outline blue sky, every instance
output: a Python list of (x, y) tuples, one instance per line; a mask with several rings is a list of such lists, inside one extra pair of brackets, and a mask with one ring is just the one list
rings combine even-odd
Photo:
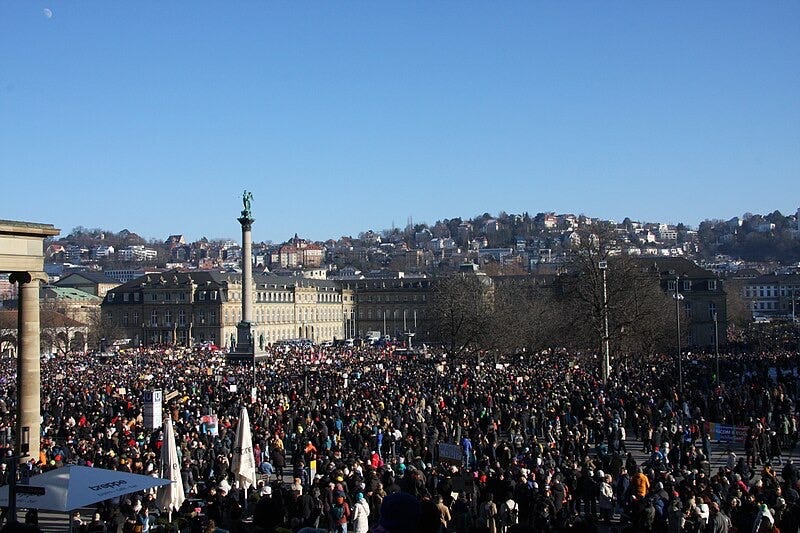
[[(478, 2), (474, 1), (400, 2), (133, 2), (6, 0), (0, 3), (0, 179), (5, 195), (0, 218), (53, 223), (65, 234), (76, 225), (136, 231), (151, 239), (182, 232), (189, 238), (237, 237), (242, 189), (253, 191), (254, 239), (282, 241), (294, 234), (322, 240), (416, 222), (500, 212), (572, 212), (620, 220), (624, 218), (696, 224), (703, 219), (779, 209), (787, 215), (800, 206), (800, 2), (645, 2)], [(36, 202), (21, 202), (26, 187)]]

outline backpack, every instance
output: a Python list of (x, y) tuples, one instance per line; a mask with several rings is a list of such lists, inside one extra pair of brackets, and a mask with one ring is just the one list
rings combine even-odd
[(496, 512), (496, 508), (492, 502), (487, 501), (483, 503), (480, 509), (479, 515), (483, 526), (491, 528)]
[(512, 502), (512, 506), (508, 506), (506, 502), (503, 507), (503, 523), (509, 525), (513, 525), (518, 523), (519, 506), (517, 502), (513, 500), (509, 500)]
[(339, 522), (343, 518), (345, 513), (343, 505), (334, 504), (331, 508), (331, 514), (335, 522)]
[(312, 496), (311, 507), (311, 518), (314, 519), (321, 516), (323, 507), (322, 508), (322, 503), (318, 497)]

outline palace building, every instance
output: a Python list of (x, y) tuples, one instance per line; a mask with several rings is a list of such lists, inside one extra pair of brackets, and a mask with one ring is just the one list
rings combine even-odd
[[(242, 274), (206, 271), (188, 272), (169, 271), (161, 274), (148, 274), (130, 281), (108, 291), (102, 304), (103, 319), (136, 345), (176, 344), (188, 346), (200, 342), (210, 343), (229, 348), (236, 341), (237, 325), (242, 318)], [(347, 337), (354, 314), (355, 300), (353, 292), (332, 281), (260, 274), (253, 274), (253, 340), (260, 349), (279, 340), (302, 338), (317, 343)]]

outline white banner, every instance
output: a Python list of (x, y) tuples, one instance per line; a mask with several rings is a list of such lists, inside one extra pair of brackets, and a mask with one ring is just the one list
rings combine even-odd
[(163, 398), (161, 390), (155, 390), (153, 391), (144, 391), (142, 399), (143, 401), (143, 412), (144, 424), (146, 428), (153, 430), (161, 427), (162, 423), (162, 408)]

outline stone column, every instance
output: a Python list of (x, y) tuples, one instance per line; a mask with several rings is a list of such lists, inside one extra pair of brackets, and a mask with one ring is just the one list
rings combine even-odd
[(28, 456), (38, 459), (40, 444), (40, 390), (41, 386), (40, 363), (40, 318), (39, 281), (46, 278), (43, 273), (13, 272), (9, 281), (18, 283), (19, 304), (18, 309), (18, 340), (17, 373), (18, 401), (15, 452), (19, 454), (23, 428), (28, 428), (29, 445)]
[(254, 219), (244, 216), (238, 219), (242, 226), (242, 249), (243, 253), (242, 262), (242, 321), (251, 323), (253, 314), (253, 287), (252, 264), (252, 239), (251, 230)]
[(253, 305), (252, 247), (252, 238), (251, 231), (254, 220), (247, 209), (243, 211), (238, 219), (242, 227), (242, 249), (243, 253), (242, 262), (242, 292), (241, 307), (242, 315), (241, 320), (237, 325), (237, 341), (235, 351), (237, 353), (250, 355), (255, 353), (255, 342), (252, 331)]

